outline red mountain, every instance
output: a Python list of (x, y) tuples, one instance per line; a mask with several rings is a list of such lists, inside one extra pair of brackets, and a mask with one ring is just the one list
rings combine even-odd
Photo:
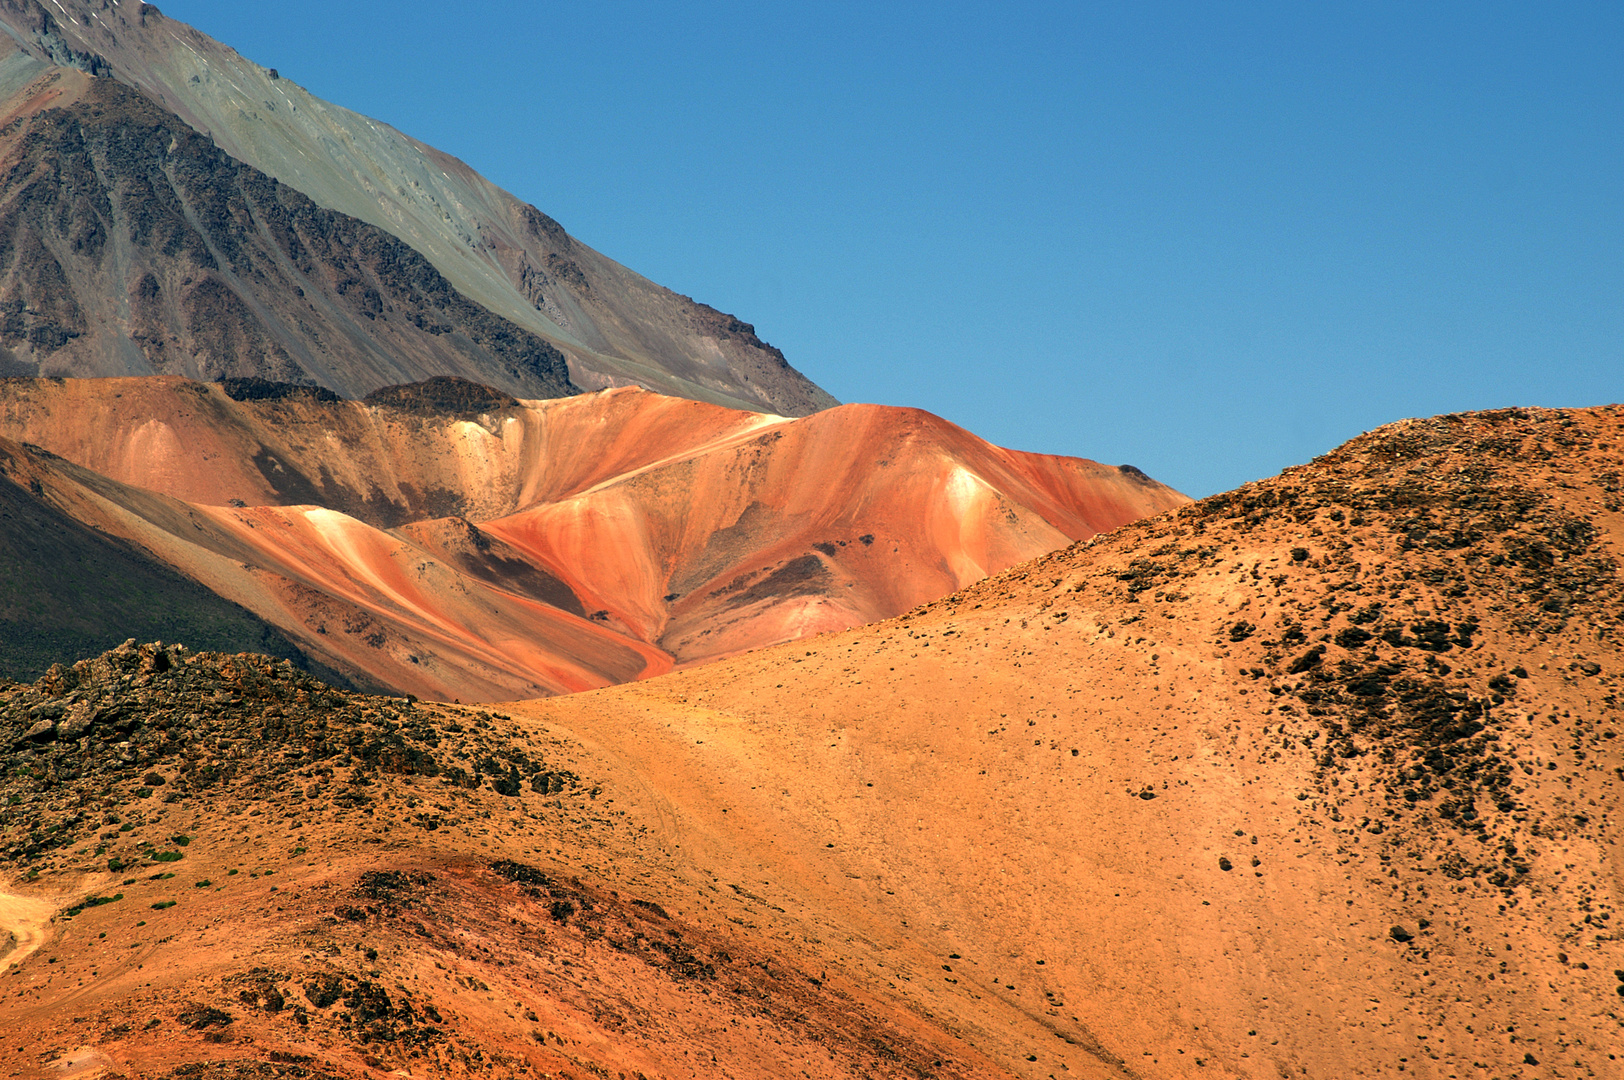
[(1036, 555), (1188, 500), (1133, 469), (1003, 450), (922, 411), (865, 405), (842, 406), (797, 421), (626, 389), (552, 401), (524, 401), (453, 379), (389, 389), (358, 403), (278, 384), (147, 379), (13, 380), (0, 385), (0, 435), (59, 454), (63, 462), (30, 459), (52, 502), (73, 518), (130, 541), (277, 627), (313, 657), (362, 681), (430, 697), (504, 699), (600, 686), (894, 615)]

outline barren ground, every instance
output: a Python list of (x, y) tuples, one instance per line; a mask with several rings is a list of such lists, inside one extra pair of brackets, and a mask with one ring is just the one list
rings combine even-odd
[(1392, 425), (1286, 474), (1057, 552), (899, 618), (624, 687), (478, 711), (329, 694), (282, 667), (133, 647), (94, 670), (11, 691), (3, 708), (13, 739), (49, 722), (14, 752), (3, 838), (15, 894), (42, 899), (117, 859), (50, 923), (48, 943), (0, 978), (1, 1065), (21, 1076), (59, 1076), (64, 1066), (115, 1075), (879, 1076), (1418, 1077), (1619, 1076), (1624, 954), (1612, 925), (1619, 898), (1618, 562), (1624, 409), (1479, 414)]

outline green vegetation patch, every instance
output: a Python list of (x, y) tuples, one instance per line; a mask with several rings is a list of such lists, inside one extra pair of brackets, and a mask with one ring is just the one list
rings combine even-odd
[(119, 893), (113, 896), (95, 896), (87, 899), (74, 906), (66, 909), (60, 913), (60, 917), (71, 918), (80, 914), (86, 909), (124, 900), (124, 893)]

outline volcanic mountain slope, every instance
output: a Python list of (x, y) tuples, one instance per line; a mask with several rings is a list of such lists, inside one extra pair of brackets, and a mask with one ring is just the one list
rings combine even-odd
[[(1032, 1076), (1620, 1076), (1624, 1031), (1624, 945), (1615, 924), (1624, 880), (1618, 845), (1624, 765), (1619, 694), (1624, 409), (1511, 411), (1393, 424), (1302, 467), (1049, 555), (897, 619), (638, 684), (513, 710), (591, 749), (579, 762), (634, 820), (656, 822), (668, 852), (805, 918), (868, 986), (890, 984), (1004, 1067)], [(933, 959), (900, 968), (891, 950), (920, 948)]]
[(350, 397), (431, 375), (466, 374), (531, 398), (574, 394), (563, 355), (544, 339), (464, 298), (420, 255), (384, 230), (317, 206), (299, 192), (241, 164), (128, 87), (69, 69), (54, 69), (31, 81), (5, 104), (0, 139), (0, 343), (7, 374), (250, 376), (315, 383)]
[(1134, 470), (998, 449), (926, 413), (850, 405), (794, 421), (626, 389), (548, 402), (524, 401), (452, 379), (387, 389), (358, 404), (287, 385), (237, 381), (215, 386), (174, 379), (10, 380), (0, 384), (0, 434), (60, 456), (19, 454), (13, 482), (39, 487), (62, 513), (129, 541), (283, 630), (311, 656), (361, 681), (427, 697), (490, 700), (592, 688), (804, 635), (888, 617), (1030, 557), (1186, 500)]
[[(306, 649), (307, 665), (338, 670), (349, 683), (373, 688), (403, 684), (433, 696), (508, 696), (521, 686), (533, 693), (553, 693), (632, 679), (670, 665), (657, 650), (511, 588), (499, 589), (423, 558), (423, 553), (391, 536), (339, 514), (308, 506), (292, 512), (200, 507), (107, 479), (33, 447), (1, 442), (5, 480), (36, 494), (54, 513), (124, 542), (269, 624)], [(95, 630), (103, 636), (117, 625), (104, 620)], [(85, 580), (78, 588), (106, 588), (108, 583)], [(168, 626), (166, 634), (185, 632), (184, 622)]]
[[(15, 92), (43, 77), (66, 81), (72, 68), (121, 83), (145, 96), (175, 123), (189, 125), (259, 178), (273, 177), (354, 227), (353, 218), (394, 237), (435, 269), (453, 291), (523, 338), (534, 336), (566, 356), (571, 380), (590, 389), (635, 383), (668, 394), (783, 415), (803, 415), (836, 402), (789, 365), (780, 351), (760, 340), (751, 325), (654, 284), (571, 238), (557, 222), (491, 184), (468, 166), (387, 126), (313, 97), (291, 81), (142, 3), (101, 0), (0, 0), (0, 26), (17, 44), (13, 57), (0, 61), (0, 88)], [(373, 336), (344, 309), (375, 292), (400, 308), (384, 287), (363, 277), (356, 288), (315, 297), (320, 313), (347, 332)], [(102, 374), (85, 351), (68, 350), (47, 373), (71, 362), (71, 375)], [(508, 383), (497, 365), (475, 378), (530, 397), (534, 391)], [(380, 383), (348, 389), (313, 373), (325, 386), (356, 397)], [(465, 365), (418, 370), (414, 376), (470, 373)], [(380, 346), (387, 354), (405, 331), (392, 325)], [(110, 295), (138, 298), (135, 279)], [(430, 329), (456, 321), (423, 316)], [(327, 326), (311, 321), (325, 342), (333, 337)], [(140, 373), (127, 359), (121, 373)]]
[(1618, 545), (1623, 537), (1624, 408), (1563, 412), (1506, 411), (1392, 425), (1298, 469), (1048, 555), (894, 620), (639, 683), (491, 712), (340, 695), (267, 661), (132, 646), (5, 692), (0, 851), (15, 875), (0, 908), (18, 942), (0, 1002), (0, 1063), (26, 1077), (77, 1069), (178, 1077), (419, 1075), (1253, 1077), (1618, 1075), (1624, 949), (1611, 925), (1618, 900)]

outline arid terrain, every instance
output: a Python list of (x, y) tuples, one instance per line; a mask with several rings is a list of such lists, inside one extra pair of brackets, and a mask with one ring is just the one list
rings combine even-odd
[(1277, 477), (1149, 518), (1034, 560), (895, 618), (617, 687), (500, 707), (459, 707), (333, 692), (285, 663), (135, 644), (0, 694), (8, 756), (0, 841), (10, 879), (1, 910), (16, 941), (0, 984), (0, 1063), (14, 1076), (679, 1076), (1616, 1077), (1624, 1035), (1624, 951), (1612, 926), (1619, 898), (1619, 542), (1624, 539), (1624, 408), (1467, 414), (1389, 425)]
[[(244, 609), (310, 658), (356, 685), (444, 700), (505, 700), (600, 687), (815, 633), (884, 619), (1039, 554), (1189, 500), (1135, 470), (1078, 459), (1005, 451), (922, 411), (850, 404), (794, 420), (625, 388), (549, 401), (524, 400), (449, 377), (375, 391), (360, 403), (284, 383), (234, 379), (215, 384), (151, 377), (74, 380), (0, 379), (0, 445), (4, 475), (56, 515), (110, 537)], [(123, 640), (120, 625), (107, 625), (100, 650)]]

